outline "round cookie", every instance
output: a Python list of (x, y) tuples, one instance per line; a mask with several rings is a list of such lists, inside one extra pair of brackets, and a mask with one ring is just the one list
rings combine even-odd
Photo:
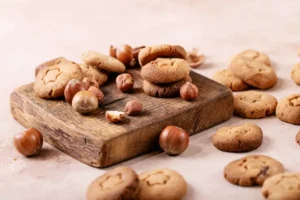
[(35, 70), (35, 76), (37, 76), (38, 72), (42, 69), (46, 67), (52, 66), (63, 62), (71, 62), (66, 59), (67, 58), (62, 57), (58, 57), (53, 59), (52, 59), (40, 64), (40, 65), (37, 66)]
[(251, 151), (258, 148), (262, 143), (263, 139), (263, 134), (261, 128), (256, 125), (252, 124), (243, 124), (245, 125), (237, 126), (233, 126), (223, 127), (217, 130), (217, 131), (212, 137), (212, 141), (214, 146), (218, 149), (222, 151), (233, 152), (244, 152)]
[(157, 97), (165, 98), (174, 97), (178, 95), (181, 87), (183, 86), (185, 82), (192, 82), (191, 77), (190, 78), (189, 76), (184, 79), (173, 83), (163, 84), (157, 84), (149, 82), (145, 80), (143, 82), (143, 87), (144, 93), (150, 96)]
[(154, 61), (152, 61), (146, 65), (142, 67), (141, 71), (141, 75), (144, 80), (155, 83), (170, 83), (178, 81), (188, 76), (190, 71), (190, 68), (188, 63), (186, 60), (174, 58), (159, 58)]
[(230, 162), (224, 169), (224, 176), (230, 183), (241, 186), (249, 186), (262, 185), (266, 179), (276, 174), (284, 172), (284, 168), (282, 164), (276, 160), (270, 157), (262, 155), (249, 155), (237, 160)]
[(238, 115), (245, 118), (252, 119), (257, 119), (272, 115), (275, 111), (277, 105), (277, 101), (274, 97), (269, 94), (255, 91), (245, 91), (247, 92), (242, 92), (234, 96), (234, 114)]
[(166, 169), (158, 169), (151, 171), (143, 173), (139, 175), (140, 183), (140, 189), (139, 200), (179, 200), (183, 198), (186, 194), (187, 192), (187, 184), (183, 177), (180, 174), (173, 170), (164, 168)]
[(277, 76), (273, 68), (266, 65), (258, 61), (246, 59), (240, 57), (236, 57), (230, 64), (230, 69), (235, 76), (241, 79), (248, 84), (261, 89), (267, 89), (273, 87), (277, 82)]
[(121, 199), (128, 200), (135, 199), (138, 193), (139, 185), (139, 181), (138, 176), (131, 168), (125, 167), (117, 167), (110, 171), (97, 178), (88, 186), (87, 190), (86, 199), (89, 200), (117, 200)]
[(251, 60), (253, 60), (263, 63), (268, 66), (271, 66), (271, 63), (269, 58), (265, 53), (259, 52), (258, 51), (249, 49), (250, 50), (246, 50), (238, 54), (237, 57), (245, 58)]
[(56, 65), (51, 66), (43, 69), (38, 73), (36, 79), (34, 83), (34, 90), (37, 96), (47, 99), (56, 98), (60, 97), (64, 95), (64, 90), (69, 80), (74, 79), (81, 80), (82, 78), (82, 71), (79, 65), (75, 63), (71, 62), (63, 62)]
[(295, 95), (291, 95), (279, 101), (276, 110), (276, 115), (279, 119), (283, 121), (291, 124), (300, 125), (300, 94), (293, 94)]
[(229, 88), (233, 91), (241, 91), (246, 89), (250, 86), (248, 84), (243, 81), (239, 78), (233, 75), (231, 71), (228, 69), (224, 69), (217, 72), (213, 75), (212, 79), (221, 84)]
[(294, 82), (298, 85), (300, 85), (300, 63), (297, 63), (293, 68), (291, 73), (291, 77)]
[(106, 71), (120, 73), (126, 72), (125, 71), (126, 68), (124, 64), (115, 58), (102, 54), (98, 53), (94, 51), (88, 51), (84, 53), (83, 53), (81, 58), (87, 65), (92, 66)]
[(139, 60), (140, 66), (143, 66), (150, 62), (155, 60), (158, 58), (179, 58), (186, 59), (187, 55), (185, 49), (182, 47), (178, 45), (172, 45), (162, 44), (164, 45), (159, 45), (151, 46), (144, 48), (139, 52)]
[(273, 176), (269, 178), (265, 181), (261, 190), (262, 194), (266, 199), (271, 200), (300, 200), (300, 173), (296, 173), (286, 172), (285, 173), (281, 173)]
[(98, 82), (99, 86), (103, 85), (107, 80), (108, 79), (108, 75), (100, 70), (95, 68), (91, 66), (89, 66), (84, 63), (83, 63), (81, 64), (80, 65), (80, 66), (82, 70), (82, 78), (89, 77), (92, 79), (96, 80)]

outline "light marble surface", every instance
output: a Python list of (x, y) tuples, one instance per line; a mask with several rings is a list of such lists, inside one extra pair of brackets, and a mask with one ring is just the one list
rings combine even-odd
[[(0, 0), (0, 64), (2, 75), (0, 82), (1, 95), (0, 112), (0, 200), (84, 199), (87, 185), (96, 177), (102, 174), (104, 170), (93, 168), (79, 162), (46, 144), (40, 156), (28, 159), (17, 153), (12, 144), (12, 136), (24, 130), (11, 116), (9, 108), (9, 95), (13, 89), (34, 80), (34, 69), (37, 64), (52, 57), (63, 56), (78, 62), (82, 52), (90, 48), (106, 53), (110, 44), (130, 43), (134, 46), (143, 44), (147, 45), (165, 43), (181, 44), (188, 49), (198, 47), (207, 57), (205, 64), (196, 71), (210, 78), (215, 71), (226, 67), (231, 56), (249, 47), (269, 53), (279, 78), (278, 85), (267, 91), (279, 99), (290, 94), (299, 92), (299, 88), (290, 80), (290, 72), (293, 65), (300, 60), (297, 56), (297, 50), (300, 46), (300, 0), (282, 0), (229, 0), (225, 1), (215, 0), (160, 0), (105, 1), (95, 0), (80, 1), (68, 0)], [(246, 120), (235, 117), (223, 124), (212, 128), (192, 137), (190, 145), (186, 152), (177, 157), (170, 157), (164, 154), (150, 154), (122, 163), (133, 168), (139, 172), (156, 168), (169, 167), (178, 171), (186, 178), (189, 188), (186, 200), (214, 199), (262, 199), (259, 187), (243, 188), (229, 184), (223, 177), (223, 168), (228, 162), (248, 154), (263, 154), (272, 156), (283, 163), (287, 171), (299, 171), (300, 159), (300, 148), (294, 139), (299, 127), (281, 122), (274, 116), (265, 119), (257, 120)], [(264, 142), (260, 148), (250, 153), (238, 154), (220, 152), (211, 145), (211, 136), (217, 128), (226, 125), (235, 125), (250, 121), (262, 127), (264, 134)]]

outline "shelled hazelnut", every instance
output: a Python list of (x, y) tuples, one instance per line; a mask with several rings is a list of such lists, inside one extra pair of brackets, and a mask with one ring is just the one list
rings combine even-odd
[(72, 102), (72, 100), (74, 96), (77, 92), (87, 90), (87, 87), (80, 81), (75, 79), (71, 79), (66, 86), (64, 92), (64, 96), (67, 102), (71, 104)]
[(82, 81), (82, 82), (86, 87), (87, 88), (91, 88), (89, 87), (94, 86), (98, 88), (99, 88), (99, 83), (94, 79), (90, 77), (85, 77)]
[(125, 106), (125, 114), (130, 116), (131, 115), (136, 115), (140, 113), (142, 111), (143, 107), (142, 103), (140, 101), (136, 100), (131, 100), (127, 102)]
[(198, 88), (193, 84), (189, 82), (186, 82), (180, 89), (180, 95), (182, 99), (189, 101), (191, 101), (197, 98), (198, 94)]
[(122, 62), (125, 66), (134, 66), (135, 64), (136, 63), (132, 63), (133, 57), (133, 50), (131, 46), (126, 44), (123, 44), (118, 47), (110, 46), (110, 56), (111, 56), (117, 59)]
[(130, 76), (132, 75), (128, 73), (125, 73), (118, 75), (116, 79), (116, 84), (120, 91), (125, 92), (130, 92), (132, 89), (134, 85), (134, 81), (132, 76)]
[(88, 91), (91, 91), (97, 98), (98, 99), (98, 103), (99, 103), (103, 100), (104, 96), (103, 92), (98, 88), (94, 86), (90, 86), (92, 87), (89, 87)]
[(108, 121), (112, 123), (118, 123), (124, 120), (124, 112), (116, 111), (106, 111), (105, 116)]
[(37, 154), (41, 151), (43, 144), (43, 138), (41, 134), (38, 130), (34, 128), (31, 128), (27, 130), (14, 136), (14, 145), (18, 152), (27, 157), (28, 156), (32, 156)]
[(98, 107), (98, 98), (90, 91), (78, 91), (73, 98), (72, 103), (72, 107), (78, 112), (82, 114), (87, 114), (91, 113), (97, 109)]

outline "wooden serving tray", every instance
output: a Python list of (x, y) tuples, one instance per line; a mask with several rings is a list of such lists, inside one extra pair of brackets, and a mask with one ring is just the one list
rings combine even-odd
[[(197, 99), (191, 102), (184, 101), (180, 97), (167, 99), (150, 97), (143, 93), (142, 86), (142, 81), (139, 70), (136, 69), (128, 71), (133, 75), (135, 82), (134, 92), (131, 94), (126, 94), (121, 92), (117, 89), (113, 80), (106, 84), (101, 89), (105, 95), (104, 101), (96, 113), (89, 116), (82, 116), (73, 109), (71, 105), (62, 100), (46, 100), (36, 97), (33, 88), (33, 84), (24, 85), (14, 90), (10, 97), (11, 112), (13, 116), (19, 123), (25, 127), (35, 127), (42, 133), (45, 141), (76, 159), (82, 162), (95, 167), (104, 167), (124, 161), (158, 148), (158, 137), (163, 128), (169, 125), (175, 125), (187, 130), (190, 135), (197, 133), (227, 120), (232, 116), (233, 110), (233, 99), (232, 92), (225, 87), (201, 75), (194, 72), (190, 74), (194, 83), (199, 89), (199, 95)], [(116, 110), (121, 111), (124, 109), (126, 102), (133, 98), (139, 99), (143, 103), (144, 109), (143, 113), (139, 116), (133, 117), (127, 117), (123, 123), (119, 124), (113, 124), (108, 122), (105, 118), (105, 110)]]

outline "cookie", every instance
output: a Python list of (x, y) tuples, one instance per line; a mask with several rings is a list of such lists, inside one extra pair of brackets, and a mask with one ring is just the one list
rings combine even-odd
[(82, 78), (88, 77), (92, 79), (97, 81), (99, 85), (100, 86), (104, 84), (104, 82), (105, 84), (108, 78), (108, 75), (100, 70), (95, 68), (91, 66), (89, 66), (84, 63), (83, 63), (81, 64), (80, 65), (80, 66), (82, 70)]
[(87, 190), (86, 199), (91, 200), (129, 200), (136, 199), (138, 193), (139, 187), (139, 180), (138, 176), (131, 168), (125, 167), (117, 167), (110, 171), (97, 178), (88, 186)]
[(139, 175), (140, 183), (140, 189), (139, 200), (179, 200), (183, 198), (186, 194), (187, 192), (187, 184), (183, 177), (180, 174), (173, 170), (164, 168), (166, 169), (158, 169), (151, 171), (143, 173)]
[(169, 45), (166, 44), (162, 45), (157, 45), (144, 48), (139, 52), (139, 60), (140, 66), (143, 66), (150, 62), (155, 60), (158, 58), (179, 58), (186, 59), (186, 52), (184, 48), (178, 45)]
[(40, 65), (37, 66), (35, 70), (35, 76), (37, 76), (38, 72), (42, 69), (46, 67), (52, 66), (58, 64), (62, 62), (69, 62), (66, 58), (62, 57), (58, 57), (53, 59), (52, 59), (40, 64)]
[(186, 78), (176, 82), (167, 84), (157, 84), (149, 82), (145, 80), (143, 82), (143, 87), (144, 93), (150, 96), (157, 97), (165, 98), (174, 97), (179, 95), (180, 88), (184, 85), (185, 82), (192, 82), (191, 77), (186, 77)]
[(238, 115), (245, 118), (252, 119), (264, 118), (264, 117), (272, 115), (275, 111), (277, 105), (277, 101), (275, 97), (271, 96), (270, 94), (254, 91), (245, 91), (247, 92), (242, 92), (234, 96), (234, 114)]
[(155, 60), (142, 67), (141, 71), (141, 75), (144, 80), (155, 83), (170, 83), (178, 81), (188, 76), (190, 71), (190, 68), (188, 63), (186, 60), (174, 58), (159, 58)]
[(300, 125), (300, 94), (293, 94), (295, 95), (291, 95), (279, 101), (276, 110), (276, 115), (279, 119), (283, 121), (291, 124)]
[(277, 82), (277, 76), (273, 68), (266, 65), (260, 62), (253, 60), (245, 59), (240, 57), (236, 57), (230, 64), (230, 69), (233, 74), (237, 77), (241, 79), (248, 84), (261, 89), (267, 89), (273, 87)]
[(284, 168), (282, 164), (278, 161), (270, 157), (262, 155), (249, 155), (237, 160), (230, 162), (224, 169), (224, 176), (230, 183), (241, 186), (249, 186), (262, 185), (266, 179), (276, 174), (284, 172)]
[(212, 141), (214, 146), (218, 149), (222, 151), (233, 152), (244, 152), (251, 151), (258, 148), (262, 143), (263, 139), (263, 133), (261, 129), (261, 128), (256, 125), (252, 124), (243, 124), (245, 125), (237, 126), (231, 126), (223, 127), (217, 130), (217, 131), (212, 137)]
[(298, 85), (300, 85), (300, 63), (297, 63), (293, 68), (291, 73), (291, 77), (294, 82)]
[(212, 79), (221, 84), (229, 88), (233, 91), (241, 91), (246, 89), (250, 86), (241, 79), (233, 75), (233, 74), (230, 70), (226, 69), (216, 72), (213, 76)]
[(262, 194), (266, 199), (271, 200), (300, 200), (300, 173), (296, 173), (286, 172), (285, 173), (281, 173), (273, 176), (269, 178), (265, 181), (261, 190)]
[(84, 53), (83, 53), (81, 58), (87, 65), (95, 67), (109, 72), (122, 73), (126, 70), (124, 69), (126, 69), (124, 64), (115, 58), (102, 54), (98, 53), (94, 51), (88, 51)]
[(82, 78), (82, 71), (79, 65), (75, 63), (71, 62), (63, 62), (43, 69), (39, 71), (39, 72), (34, 83), (34, 90), (35, 92), (38, 97), (47, 99), (56, 98), (60, 97), (64, 95), (64, 90), (69, 80), (74, 79), (81, 80)]
[(269, 57), (265, 53), (259, 52), (258, 51), (249, 49), (250, 50), (246, 50), (238, 54), (236, 57), (246, 58), (247, 59), (257, 61), (262, 63), (268, 66), (271, 66), (271, 63)]

